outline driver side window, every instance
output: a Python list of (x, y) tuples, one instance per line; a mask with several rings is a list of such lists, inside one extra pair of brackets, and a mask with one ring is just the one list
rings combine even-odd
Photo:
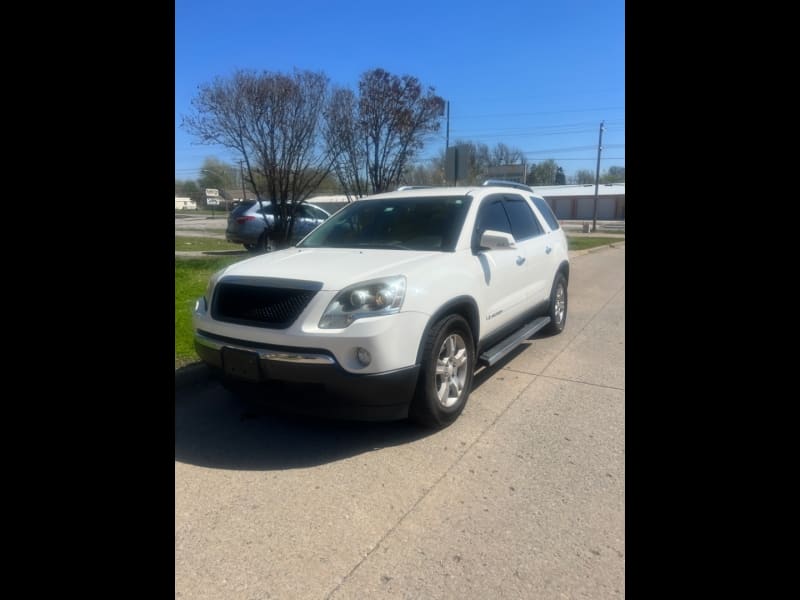
[(480, 248), (480, 236), (487, 230), (492, 230), (512, 234), (511, 227), (505, 210), (502, 205), (502, 197), (494, 199), (491, 198), (482, 204), (476, 220), (476, 226), (473, 236), (472, 245), (474, 251)]

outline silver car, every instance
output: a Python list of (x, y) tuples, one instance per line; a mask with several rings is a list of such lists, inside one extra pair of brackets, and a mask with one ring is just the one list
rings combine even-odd
[[(256, 200), (248, 200), (236, 205), (229, 214), (226, 232), (226, 239), (230, 242), (244, 245), (249, 251), (259, 251), (270, 250), (269, 232), (274, 225), (274, 216), (272, 203), (268, 201), (262, 201), (263, 209)], [(296, 207), (295, 220), (291, 243), (294, 244), (331, 216), (327, 211), (315, 205), (307, 203), (302, 203)]]

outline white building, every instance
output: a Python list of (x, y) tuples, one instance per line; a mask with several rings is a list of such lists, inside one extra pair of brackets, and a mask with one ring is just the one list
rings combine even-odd
[(188, 209), (193, 210), (197, 210), (197, 204), (188, 197), (175, 197), (175, 210), (186, 210)]
[[(594, 206), (595, 184), (579, 184), (573, 185), (533, 186), (534, 192), (547, 200), (559, 220), (591, 220), (594, 216)], [(625, 183), (614, 183), (612, 184), (600, 184), (598, 188), (597, 220), (625, 220)]]

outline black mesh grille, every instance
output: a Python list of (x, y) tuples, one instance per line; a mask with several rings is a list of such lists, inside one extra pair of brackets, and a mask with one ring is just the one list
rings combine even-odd
[(212, 315), (216, 320), (280, 329), (287, 328), (293, 323), (315, 295), (316, 291), (256, 286), (228, 283), (222, 283), (216, 288)]

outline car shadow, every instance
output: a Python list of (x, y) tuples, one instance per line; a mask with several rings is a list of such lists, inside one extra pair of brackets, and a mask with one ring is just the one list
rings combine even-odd
[(436, 432), (407, 421), (381, 422), (363, 422), (332, 419), (288, 413), (262, 402), (237, 396), (227, 391), (214, 379), (202, 384), (175, 391), (175, 459), (180, 462), (210, 468), (244, 470), (280, 470), (310, 467), (342, 460), (361, 454), (422, 439)]
[[(312, 467), (345, 459), (365, 453), (420, 440), (437, 432), (409, 421), (367, 422), (337, 419), (287, 412), (268, 403), (232, 394), (225, 390), (214, 377), (199, 384), (176, 388), (175, 403), (175, 459), (180, 462), (210, 468), (242, 470), (280, 470)], [(509, 362), (528, 348), (529, 343), (522, 343), (493, 366), (480, 368), (473, 377), (473, 390), (477, 389), (499, 372)], [(315, 401), (334, 401), (321, 393)], [(529, 341), (546, 336), (538, 331)]]

